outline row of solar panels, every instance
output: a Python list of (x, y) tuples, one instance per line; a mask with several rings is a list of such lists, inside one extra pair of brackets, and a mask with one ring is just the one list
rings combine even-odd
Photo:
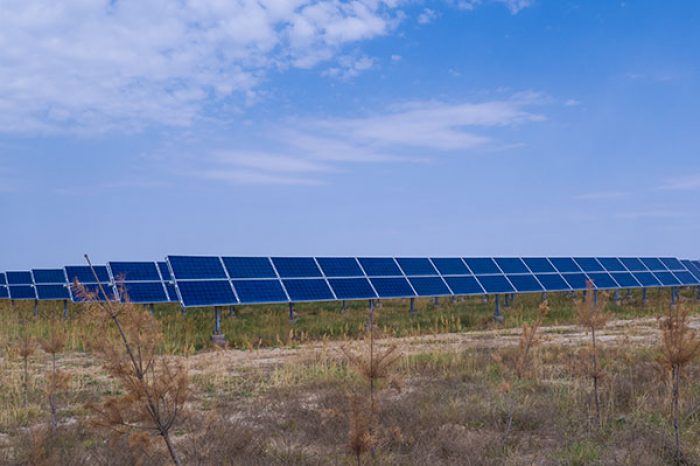
[[(131, 301), (139, 303), (179, 302), (186, 307), (222, 306), (226, 305), (346, 300), (572, 291), (586, 289), (589, 280), (597, 290), (690, 286), (700, 286), (700, 261), (682, 261), (675, 258), (598, 258), (590, 257), (568, 258), (412, 258), (348, 257), (323, 258), (303, 257), (248, 257), (168, 256), (167, 262), (111, 262), (104, 266), (95, 266), (95, 274), (88, 266), (67, 266), (62, 269), (36, 269), (31, 271), (0, 274), (0, 299), (25, 300), (83, 300), (73, 283), (77, 281), (100, 298), (124, 300), (127, 294)], [(104, 294), (99, 291), (101, 284)]]

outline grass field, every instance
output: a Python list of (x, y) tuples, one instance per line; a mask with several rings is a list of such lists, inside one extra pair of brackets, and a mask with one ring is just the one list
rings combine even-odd
[[(453, 302), (417, 301), (416, 314), (410, 317), (406, 301), (387, 301), (377, 311), (377, 323), (383, 335), (376, 343), (381, 350), (394, 347), (398, 359), (377, 382), (371, 447), (356, 455), (354, 431), (369, 409), (352, 401), (366, 398), (367, 384), (346, 353), (366, 354), (367, 303), (353, 303), (343, 314), (336, 304), (297, 305), (298, 320), (290, 325), (285, 306), (238, 307), (237, 317), (224, 319), (223, 329), (233, 349), (221, 350), (210, 346), (213, 312), (190, 310), (183, 316), (175, 306), (158, 306), (155, 312), (163, 333), (158, 349), (171, 360), (183, 364), (190, 384), (186, 408), (174, 426), (173, 437), (183, 464), (280, 465), (370, 464), (381, 465), (465, 464), (556, 465), (620, 464), (649, 465), (674, 464), (669, 373), (660, 363), (658, 317), (669, 306), (669, 292), (650, 293), (650, 304), (642, 308), (639, 295), (607, 308), (614, 318), (599, 334), (601, 375), (601, 427), (595, 420), (588, 359), (590, 335), (576, 325), (575, 301), (562, 295), (552, 297), (523, 377), (515, 377), (514, 363), (522, 353), (522, 325), (537, 319), (539, 296), (519, 297), (511, 307), (504, 307), (505, 324), (492, 322), (493, 304), (474, 298)], [(2, 351), (0, 389), (0, 463), (8, 464), (169, 464), (170, 460), (155, 432), (124, 436), (96, 424), (94, 404), (126, 394), (123, 383), (85, 345), (100, 329), (79, 306), (71, 309), (71, 320), (61, 321), (62, 309), (42, 305), (40, 318), (34, 320), (30, 303), (0, 306)], [(695, 360), (684, 368), (682, 391), (683, 464), (700, 464), (700, 366)], [(38, 346), (23, 359), (21, 339), (45, 340), (57, 327), (66, 333), (66, 346), (56, 357), (58, 369), (70, 377), (48, 402), (52, 357)], [(52, 406), (56, 406), (57, 428), (48, 428)], [(696, 327), (700, 321), (692, 307), (691, 326)], [(687, 292), (688, 303), (694, 303), (694, 293)]]

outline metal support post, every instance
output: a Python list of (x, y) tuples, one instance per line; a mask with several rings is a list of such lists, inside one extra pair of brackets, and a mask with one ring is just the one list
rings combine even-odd
[(648, 292), (647, 288), (643, 288), (642, 291), (642, 303), (645, 307), (648, 303)]
[(619, 290), (615, 290), (613, 297), (613, 300), (616, 305), (619, 305), (620, 303), (620, 294)]
[(482, 295), (481, 300), (481, 302), (485, 304), (488, 303), (488, 296), (486, 295)]
[(433, 301), (434, 306), (439, 306), (440, 303), (439, 298), (440, 297), (435, 297), (434, 296)]
[(598, 294), (599, 294), (597, 289), (593, 290), (593, 296), (594, 304), (598, 304)]
[(676, 287), (672, 287), (671, 292), (672, 305), (674, 305), (678, 304), (678, 288)]
[(341, 303), (341, 312), (343, 312), (344, 313), (347, 309), (346, 301), (344, 300), (342, 300)]
[(415, 313), (415, 298), (410, 298), (409, 301), (409, 313), (410, 315), (414, 315)]
[(154, 304), (150, 303), (152, 304), (148, 304), (148, 310), (151, 316), (153, 316), (155, 315), (154, 308)]
[(67, 300), (63, 300), (63, 318), (64, 320), (68, 320), (69, 316), (68, 306), (68, 302)]
[(697, 292), (696, 299), (699, 300), (700, 300), (700, 287), (697, 287)]
[(542, 292), (541, 295), (541, 301), (543, 302), (548, 300), (548, 296), (547, 292)]
[(289, 319), (290, 323), (293, 323), (295, 321), (296, 317), (294, 308), (294, 304), (295, 303), (291, 302), (289, 304)]
[(504, 318), (502, 314), (501, 315), (500, 299), (500, 295), (496, 295), (495, 298), (495, 308), (494, 317), (492, 318), (498, 322), (503, 322)]
[(229, 306), (228, 314), (228, 318), (236, 318), (237, 316), (235, 306), (231, 305), (232, 306)]
[(214, 328), (213, 333), (211, 339), (213, 344), (217, 345), (222, 347), (226, 345), (226, 340), (221, 328), (221, 321), (222, 317), (221, 312), (221, 308), (218, 306), (214, 308), (215, 316)]
[(33, 312), (34, 318), (38, 318), (39, 313), (38, 310), (38, 300), (35, 300), (34, 303)]

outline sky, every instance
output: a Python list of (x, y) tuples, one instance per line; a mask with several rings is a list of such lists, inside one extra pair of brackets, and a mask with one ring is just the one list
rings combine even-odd
[(407, 0), (0, 0), (0, 271), (79, 264), (87, 252), (96, 263), (111, 260), (159, 260), (169, 254), (258, 255), (522, 256), (610, 255), (700, 257), (700, 1), (433, 0)]

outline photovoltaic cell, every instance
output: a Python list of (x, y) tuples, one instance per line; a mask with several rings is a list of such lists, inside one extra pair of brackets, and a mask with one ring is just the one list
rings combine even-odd
[(518, 258), (496, 258), (495, 260), (502, 271), (506, 274), (525, 274), (530, 273), (524, 262)]
[(333, 300), (334, 298), (332, 293), (325, 280), (321, 279), (288, 279), (282, 281), (291, 301), (305, 301), (328, 300)]
[(369, 282), (366, 278), (329, 278), (330, 285), (338, 299), (345, 299), (349, 300), (354, 299), (370, 299), (377, 298)]
[(663, 264), (658, 258), (639, 258), (646, 266), (649, 270), (653, 272), (660, 271), (667, 271), (667, 268)]
[(12, 300), (36, 300), (36, 293), (34, 287), (30, 285), (9, 285), (9, 295)]
[(277, 271), (282, 278), (305, 278), (322, 277), (322, 274), (314, 259), (309, 257), (273, 257), (272, 260)]
[(265, 257), (223, 257), (222, 259), (229, 276), (233, 279), (255, 278), (259, 279), (266, 278), (275, 278), (277, 277), (269, 258)]
[[(91, 294), (97, 301), (114, 300), (115, 297), (113, 288), (107, 284), (102, 284), (102, 291), (97, 283), (89, 284), (81, 283), (86, 293)], [(79, 290), (73, 285), (69, 286), (71, 299), (72, 301), (77, 303), (87, 301), (83, 297), (79, 296)]]
[(6, 273), (7, 281), (9, 285), (32, 285), (33, 283), (32, 277), (30, 272), (26, 271), (8, 271)]
[[(84, 266), (67, 266), (64, 268), (69, 283), (73, 283), (77, 281), (83, 284), (92, 283), (97, 283), (91, 268), (88, 266)], [(97, 265), (93, 267), (100, 283), (109, 283), (110, 281), (109, 275), (106, 266)]]
[(580, 267), (576, 264), (572, 258), (556, 257), (558, 258), (550, 258), (550, 260), (554, 266), (559, 272), (564, 273), (576, 273), (581, 272)]
[(322, 258), (316, 258), (322, 270), (326, 277), (363, 277), (364, 273), (357, 262), (356, 258), (343, 258), (339, 257), (335, 258), (331, 257), (326, 257)]
[(578, 257), (573, 259), (584, 272), (603, 272), (604, 270), (603, 266), (593, 257)]
[(652, 273), (648, 272), (634, 272), (633, 275), (638, 282), (644, 287), (657, 287), (661, 285), (661, 283)]
[(675, 272), (676, 271), (682, 271), (685, 269), (684, 268), (682, 264), (678, 259), (674, 258), (660, 258), (661, 262), (670, 270)]
[(641, 285), (634, 277), (631, 273), (625, 272), (612, 272), (611, 275), (616, 282), (618, 283), (621, 288), (639, 288)]
[(470, 273), (467, 268), (463, 261), (459, 258), (432, 258), (431, 260), (435, 266), (442, 275), (469, 275)]
[(558, 274), (536, 274), (537, 278), (544, 287), (546, 291), (569, 291), (572, 289), (565, 280)]
[(588, 279), (585, 274), (581, 273), (566, 273), (561, 275), (566, 281), (572, 289), (577, 290), (586, 290), (588, 285)]
[(593, 272), (588, 274), (589, 278), (593, 281), (595, 288), (600, 289), (612, 289), (619, 288), (617, 283), (608, 273), (602, 272)]
[(411, 287), (405, 278), (397, 277), (372, 277), (370, 280), (379, 297), (385, 298), (410, 297), (414, 297), (415, 295)]
[(156, 264), (153, 262), (109, 262), (109, 266), (111, 270), (115, 282), (126, 281), (160, 281), (160, 276)]
[(183, 305), (187, 307), (206, 306), (221, 306), (238, 304), (233, 292), (230, 282), (226, 280), (199, 280), (195, 281), (181, 280), (177, 282), (182, 299)]
[(39, 300), (66, 300), (70, 299), (69, 292), (67, 286), (59, 284), (40, 284), (36, 286), (36, 293)]
[(505, 276), (501, 275), (477, 275), (476, 277), (482, 286), (484, 290), (488, 293), (511, 293), (515, 291), (514, 289), (508, 281)]
[(392, 258), (382, 258), (372, 257), (370, 258), (358, 258), (359, 261), (362, 267), (368, 276), (402, 276), (402, 273)]
[(168, 281), (172, 280), (172, 278), (167, 262), (158, 262), (157, 264), (162, 278), (163, 280)]
[(7, 285), (7, 282), (5, 273), (0, 273), (0, 285)]
[(543, 273), (552, 273), (557, 271), (552, 265), (547, 258), (540, 258), (523, 258), (523, 260), (532, 272), (536, 274)]
[(446, 296), (451, 295), (450, 291), (440, 277), (410, 277), (409, 280), (416, 292), (418, 296)]
[(693, 286), (700, 284), (700, 283), (690, 272), (682, 271), (677, 271), (672, 274), (679, 280), (682, 285)]
[(484, 291), (475, 278), (471, 276), (446, 276), (445, 281), (455, 295), (479, 295), (484, 294)]
[(659, 272), (654, 272), (654, 274), (661, 283), (662, 285), (667, 286), (677, 286), (681, 284), (671, 272)]
[(694, 277), (700, 280), (700, 268), (697, 267), (693, 262), (688, 260), (687, 260), (682, 261), (682, 262)]
[(165, 286), (169, 301), (172, 302), (178, 302), (179, 300), (176, 289), (174, 284), (169, 283), (165, 283)]
[(627, 270), (622, 262), (617, 258), (607, 257), (602, 258), (598, 258), (598, 260), (602, 265), (608, 272), (626, 272)]
[(500, 274), (501, 272), (497, 265), (492, 258), (463, 258), (473, 273), (477, 275), (482, 274)]
[(269, 279), (265, 280), (233, 280), (233, 284), (240, 302), (244, 304), (249, 303), (249, 304), (258, 303), (288, 302), (288, 299), (279, 280), (275, 279)]
[(531, 292), (540, 292), (544, 290), (535, 277), (530, 274), (525, 275), (508, 275), (508, 278), (517, 291), (522, 293)]
[[(127, 296), (132, 303), (154, 303), (167, 302), (169, 301), (162, 283), (163, 282), (125, 282), (119, 287), (120, 299), (123, 303)], [(121, 295), (125, 292), (126, 296)]]
[(7, 287), (3, 285), (0, 285), (0, 299), (9, 299), (9, 296)]
[(67, 283), (63, 269), (33, 269), (32, 274), (35, 284), (63, 284)]
[(438, 275), (436, 270), (427, 258), (397, 258), (400, 267), (407, 276), (434, 276)]
[(620, 258), (621, 261), (630, 272), (647, 272), (648, 270), (644, 264), (637, 258)]
[(205, 280), (218, 279), (223, 279), (227, 278), (223, 267), (219, 258), (214, 256), (168, 256), (168, 260), (175, 276), (175, 279), (180, 280), (207, 279)]

